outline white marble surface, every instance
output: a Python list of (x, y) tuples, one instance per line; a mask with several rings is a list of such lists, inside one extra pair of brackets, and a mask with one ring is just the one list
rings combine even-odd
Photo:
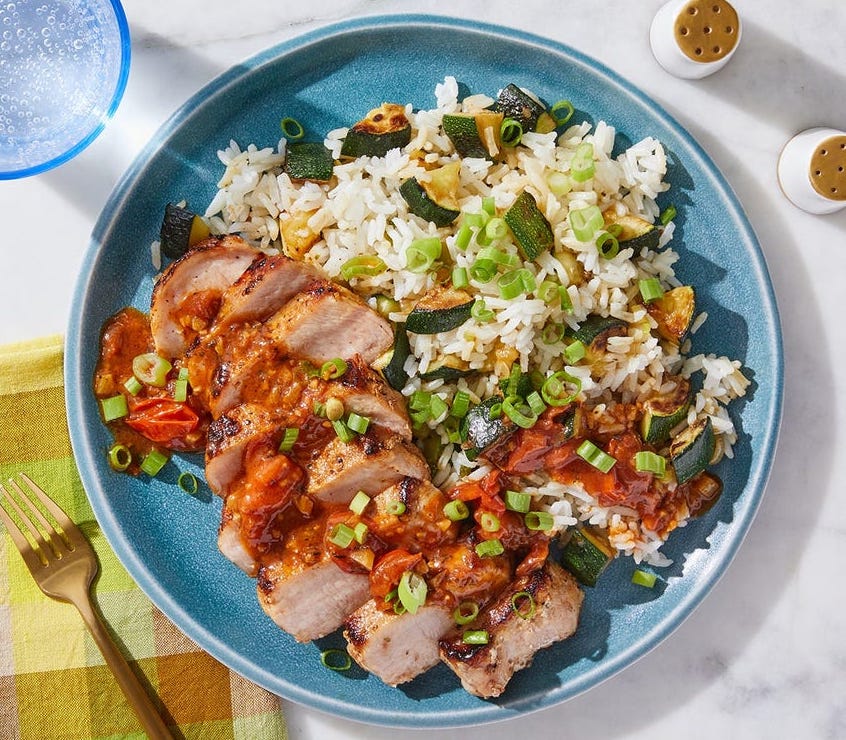
[[(486, 2), (484, 14), (470, 0), (451, 0), (449, 14), (517, 27), (559, 40), (603, 61), (657, 99), (700, 141), (726, 175), (746, 209), (766, 253), (782, 315), (786, 356), (784, 421), (770, 482), (759, 515), (734, 563), (700, 608), (667, 640), (637, 664), (581, 697), (526, 718), (472, 730), (428, 732), (426, 737), (501, 740), (515, 736), (618, 738), (846, 738), (846, 589), (842, 563), (846, 536), (842, 475), (846, 458), (846, 402), (836, 377), (846, 361), (841, 305), (846, 281), (846, 210), (826, 217), (806, 215), (788, 203), (777, 188), (776, 166), (779, 150), (793, 133), (816, 124), (846, 128), (846, 4), (839, 0), (734, 1), (745, 23), (743, 43), (729, 65), (715, 76), (696, 82), (673, 79), (656, 64), (648, 49), (648, 26), (662, 0), (593, 0), (589, 2)], [(358, 15), (397, 12), (439, 12), (444, 3), (335, 0), (301, 4), (248, 0), (234, 4), (197, 1), (125, 0), (133, 37), (132, 69), (124, 102), (104, 134), (76, 160), (34, 179), (0, 183), (2, 273), (0, 343), (62, 331), (71, 312), (71, 290), (94, 222), (113, 185), (146, 139), (186, 97), (233, 63), (266, 47), (329, 22)], [(354, 724), (285, 703), (292, 740), (396, 737), (396, 731)]]

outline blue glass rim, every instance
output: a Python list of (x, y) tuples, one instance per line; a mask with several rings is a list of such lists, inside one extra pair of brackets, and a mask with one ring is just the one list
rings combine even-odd
[(120, 73), (108, 108), (100, 119), (99, 123), (75, 144), (60, 155), (41, 163), (18, 170), (6, 171), (0, 171), (0, 180), (8, 180), (19, 179), (43, 173), (64, 163), (76, 156), (93, 142), (103, 130), (116, 111), (123, 97), (128, 79), (131, 54), (131, 42), (129, 26), (125, 12), (119, 0), (109, 0), (117, 23), (121, 41), (121, 50)]

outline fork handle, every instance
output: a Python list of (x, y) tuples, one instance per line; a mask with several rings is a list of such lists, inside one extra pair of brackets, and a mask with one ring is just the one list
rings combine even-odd
[(144, 687), (114, 642), (106, 628), (94, 609), (86, 592), (72, 601), (77, 608), (91, 633), (107, 664), (113, 673), (120, 687), (133, 709), (150, 740), (173, 740), (173, 737), (153, 703)]

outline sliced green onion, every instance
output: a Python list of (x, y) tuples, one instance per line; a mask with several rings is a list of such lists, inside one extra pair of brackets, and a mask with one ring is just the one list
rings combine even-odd
[(477, 299), (474, 303), (471, 309), (471, 317), (480, 323), (487, 323), (494, 319), (495, 315), (493, 310), (487, 308), (486, 303), (484, 299)]
[(645, 472), (652, 473), (658, 477), (663, 477), (666, 471), (666, 459), (660, 455), (651, 451), (644, 450), (636, 453), (634, 457), (635, 469), (640, 472)]
[(462, 601), (456, 608), (453, 613), (453, 618), (456, 624), (462, 626), (470, 623), (478, 616), (479, 610), (479, 606), (475, 602), (469, 601)]
[(351, 411), (346, 421), (347, 427), (354, 432), (360, 434), (364, 434), (367, 430), (371, 421), (368, 417), (361, 416)]
[(469, 283), (468, 271), (466, 267), (455, 267), (452, 271), (451, 279), (453, 287), (458, 289), (466, 287)]
[(428, 237), (414, 240), (406, 250), (406, 266), (408, 270), (414, 273), (422, 273), (428, 271), (441, 255), (442, 251), (442, 245), (439, 237)]
[(351, 501), (348, 508), (355, 514), (360, 516), (364, 511), (372, 499), (365, 492), (360, 490), (356, 494)]
[(586, 356), (586, 346), (579, 340), (573, 340), (565, 349), (563, 354), (565, 359), (569, 365), (574, 365)]
[(521, 261), (516, 254), (512, 254), (498, 248), (489, 246), (480, 250), (477, 256), (477, 260), (490, 260), (499, 265), (510, 267), (516, 266)]
[(450, 415), (459, 419), (463, 418), (468, 413), (470, 402), (470, 397), (465, 391), (457, 391), (454, 396), (451, 409), (450, 410)]
[(376, 308), (378, 312), (384, 316), (386, 316), (394, 312), (399, 311), (401, 307), (399, 302), (388, 296), (381, 294), (376, 297)]
[(573, 310), (572, 300), (569, 294), (567, 287), (563, 285), (559, 287), (558, 292), (560, 300), (560, 306), (561, 310), (567, 313), (571, 313)]
[(326, 362), (321, 366), (319, 376), (325, 380), (336, 379), (341, 377), (346, 373), (348, 366), (346, 362), (340, 358), (335, 358)]
[(500, 140), (504, 147), (513, 147), (518, 145), (522, 138), (523, 130), (521, 123), (513, 118), (504, 118), (500, 128)]
[(122, 444), (115, 444), (110, 449), (108, 453), (108, 458), (110, 466), (113, 470), (120, 472), (127, 470), (132, 461), (132, 454), (128, 447)]
[(326, 411), (325, 404), (316, 400), (313, 404), (313, 413), (315, 416), (324, 417), (326, 416)]
[(181, 380), (189, 381), (189, 371), (187, 367), (180, 367), (178, 371), (177, 378)]
[(126, 397), (122, 394), (106, 398), (100, 400), (102, 412), (105, 422), (110, 422), (127, 416), (129, 412)]
[(184, 402), (187, 400), (188, 386), (188, 381), (183, 379), (178, 379), (174, 382), (173, 395), (173, 399), (178, 402)]
[(487, 237), (493, 240), (498, 240), (504, 238), (509, 230), (504, 218), (494, 217), (485, 225), (485, 232)]
[(153, 449), (144, 457), (140, 465), (140, 469), (145, 473), (151, 477), (155, 477), (161, 470), (170, 458), (158, 450)]
[(133, 375), (125, 381), (124, 388), (133, 396), (135, 396), (142, 390), (143, 386), (139, 380)]
[(384, 599), (384, 603), (389, 603), (397, 598), (397, 589), (395, 588), (390, 591), (385, 595)]
[(540, 395), (536, 390), (526, 396), (526, 401), (531, 410), (538, 416), (546, 410), (546, 405)]
[[(563, 407), (573, 402), (577, 397), (581, 391), (581, 379), (562, 370), (554, 373), (545, 380), (541, 388), (540, 395), (547, 405), (555, 407)], [(576, 387), (571, 393), (568, 393), (568, 385)]]
[(552, 117), (557, 128), (569, 121), (574, 113), (574, 105), (568, 100), (564, 99), (553, 104), (549, 110), (549, 113)]
[(546, 344), (554, 344), (560, 341), (563, 337), (566, 329), (562, 323), (552, 323), (544, 326), (541, 335), (542, 341)]
[(551, 172), (547, 176), (547, 183), (551, 192), (555, 195), (559, 197), (566, 195), (572, 190), (572, 180), (568, 174), (556, 170)]
[(479, 521), (480, 525), (485, 532), (493, 533), (499, 530), (501, 525), (499, 518), (492, 512), (485, 511), (481, 513)]
[(341, 400), (335, 397), (330, 397), (323, 406), (323, 413), (328, 420), (333, 422), (336, 421), (341, 420), (345, 412), (344, 404)]
[(465, 519), (469, 516), (469, 509), (464, 501), (456, 499), (447, 503), (443, 508), (444, 515), (451, 521), (459, 521)]
[(506, 396), (514, 396), (518, 395), (518, 388), (523, 375), (519, 365), (515, 364), (512, 367), (504, 389)]
[(352, 432), (342, 420), (338, 419), (331, 422), (337, 436), (342, 442), (347, 443), (351, 442), (355, 437), (354, 433)]
[(348, 548), (355, 538), (354, 530), (346, 524), (342, 522), (335, 525), (332, 530), (329, 537), (330, 542), (342, 549)]
[(431, 403), (431, 394), (425, 391), (417, 390), (412, 393), (412, 394), (409, 400), (409, 407), (413, 410), (428, 410)]
[(352, 659), (346, 651), (341, 649), (328, 649), (321, 652), (321, 662), (323, 666), (331, 670), (341, 672), (349, 670), (352, 665)]
[(664, 295), (664, 291), (657, 277), (638, 280), (639, 290), (644, 302), (647, 303), (660, 298)]
[(582, 242), (587, 242), (591, 241), (597, 230), (601, 228), (604, 224), (604, 218), (599, 208), (595, 204), (587, 207), (569, 211), (568, 218), (571, 227), (577, 239)]
[(472, 237), (472, 230), (470, 225), (463, 221), (455, 237), (454, 246), (461, 251), (465, 251)]
[(197, 478), (190, 471), (184, 471), (178, 476), (177, 483), (178, 487), (184, 492), (193, 495), (197, 493), (199, 486)]
[(348, 281), (354, 277), (375, 276), (384, 272), (388, 268), (383, 260), (377, 256), (373, 255), (360, 255), (352, 258), (346, 261), (340, 268), (340, 274), (343, 280)]
[(155, 387), (164, 387), (166, 384), (167, 376), (172, 367), (170, 362), (155, 353), (145, 353), (135, 357), (132, 362), (133, 373), (138, 380), (147, 385)]
[(507, 396), (502, 403), (502, 411), (511, 421), (522, 428), (531, 428), (537, 421), (538, 414), (532, 409), (521, 401), (518, 396)]
[(525, 525), (529, 530), (536, 531), (548, 531), (552, 529), (554, 522), (552, 515), (544, 511), (531, 511), (525, 514), (524, 521)]
[(485, 630), (468, 630), (463, 633), (462, 640), (464, 644), (481, 645), (486, 645), (489, 641), (489, 633)]
[(403, 515), (406, 511), (406, 505), (401, 501), (396, 499), (388, 502), (386, 506), (386, 512), (391, 515), (398, 516)]
[(607, 231), (603, 231), (598, 236), (595, 243), (600, 255), (605, 259), (613, 259), (619, 252), (619, 243), (617, 238), (613, 236)]
[(507, 509), (521, 513), (527, 513), (530, 509), (532, 497), (529, 493), (510, 490), (506, 490), (504, 497), (505, 505)]
[(305, 131), (301, 123), (297, 119), (290, 117), (284, 117), (280, 123), (280, 127), (286, 139), (293, 140), (297, 140), (301, 138), (305, 135)]
[(474, 280), (480, 283), (488, 283), (493, 279), (497, 272), (497, 263), (492, 259), (478, 259), (469, 267), (469, 276)]
[(537, 288), (536, 296), (545, 303), (549, 304), (556, 300), (557, 301), (559, 284), (550, 280), (543, 280)]
[(463, 223), (472, 228), (482, 229), (490, 218), (490, 216), (487, 212), (483, 211), (479, 213), (463, 213)]
[(659, 220), (662, 225), (666, 226), (669, 222), (673, 220), (677, 214), (677, 209), (673, 205), (669, 205), (660, 215)]
[(631, 583), (648, 588), (653, 588), (657, 580), (656, 574), (639, 569), (637, 569), (632, 573)]
[(422, 577), (412, 571), (406, 571), (403, 574), (398, 585), (398, 596), (399, 600), (409, 613), (415, 614), (420, 607), (424, 605), (427, 597), (428, 589), (426, 582)]
[(588, 142), (583, 142), (578, 146), (570, 164), (572, 180), (580, 183), (584, 182), (594, 176), (595, 172), (594, 155), (594, 147), (592, 143)]
[(594, 467), (604, 473), (608, 473), (615, 464), (617, 460), (605, 452), (589, 440), (584, 440), (576, 451), (577, 455)]
[(495, 200), (493, 196), (487, 196), (482, 199), (482, 210), (490, 216), (496, 216), (496, 209)]
[(536, 612), (536, 604), (532, 595), (527, 591), (521, 591), (512, 595), (511, 604), (513, 611), (521, 618), (527, 620), (533, 618)]
[(437, 421), (438, 420), (449, 411), (449, 407), (445, 401), (435, 394), (432, 394), (429, 407), (431, 418)]
[(286, 428), (284, 431), (283, 436), (278, 448), (280, 452), (290, 452), (293, 448), (298, 438), (300, 429), (296, 428)]
[(494, 557), (500, 555), (504, 552), (504, 547), (499, 539), (492, 539), (490, 540), (484, 540), (478, 543), (475, 547), (476, 554), (480, 557)]
[(367, 536), (369, 529), (367, 525), (363, 522), (358, 522), (353, 529), (355, 541), (359, 544), (363, 544)]
[(501, 402), (495, 402), (489, 406), (488, 411), (488, 419), (493, 420), (497, 419), (501, 417), (503, 408)]
[(500, 297), (506, 300), (510, 300), (524, 293), (525, 291), (519, 270), (513, 270), (503, 274), (497, 281)]

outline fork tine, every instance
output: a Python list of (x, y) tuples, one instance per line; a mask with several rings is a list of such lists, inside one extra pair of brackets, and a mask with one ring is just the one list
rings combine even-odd
[(0, 521), (2, 521), (29, 569), (34, 573), (40, 568), (46, 566), (46, 556), (42, 553), (37, 552), (22, 531), (6, 511), (2, 505), (3, 499), (8, 500), (16, 509), (20, 509), (3, 486), (0, 483)]
[[(25, 473), (20, 473), (20, 477), (24, 480), (29, 488), (37, 497), (42, 504), (54, 518), (63, 532), (66, 545), (79, 546), (81, 537), (76, 526), (61, 507), (57, 504)], [(49, 527), (48, 531), (56, 529), (46, 521), (41, 513), (31, 503), (30, 499), (24, 495), (21, 489), (15, 482), (11, 482), (18, 492), (36, 511), (43, 525)]]
[(25, 493), (15, 481), (10, 479), (9, 484), (17, 493), (19, 498), (26, 506), (31, 514), (42, 527), (38, 531), (44, 536), (47, 543), (52, 549), (55, 555), (59, 557), (66, 552), (70, 551), (69, 543), (65, 539), (48, 520), (41, 511)]

